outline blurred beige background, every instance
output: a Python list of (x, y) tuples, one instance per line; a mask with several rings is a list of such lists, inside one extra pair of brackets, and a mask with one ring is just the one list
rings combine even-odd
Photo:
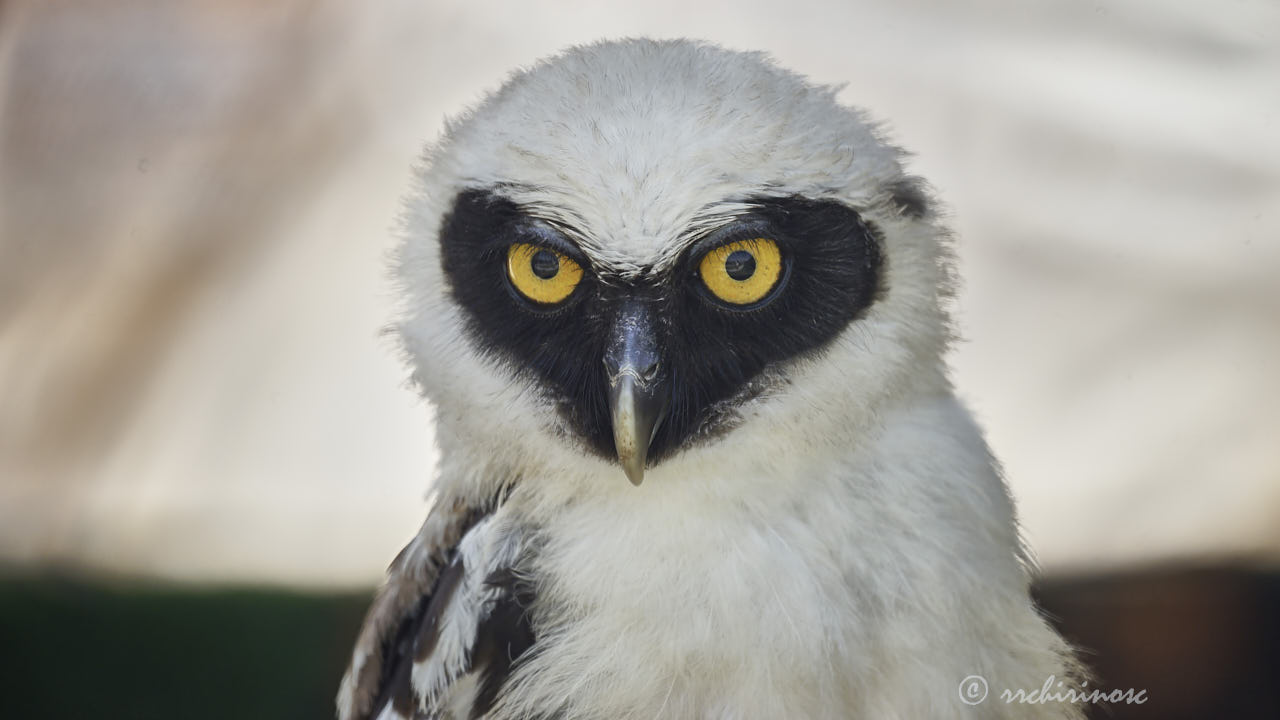
[(0, 564), (54, 566), (183, 579), (344, 585), (371, 583), (420, 521), (433, 460), (429, 411), (406, 388), (392, 342), (378, 334), (394, 306), (382, 267), (411, 160), (451, 114), (498, 85), (508, 70), (573, 43), (626, 35), (690, 36), (772, 53), (781, 63), (824, 83), (847, 83), (840, 97), (886, 121), (952, 209), (965, 284), (958, 313), (966, 339), (954, 355), (956, 383), (984, 423), (1018, 497), (1027, 536), (1049, 571), (1222, 558), (1280, 562), (1280, 6), (1268, 1), (964, 2), (650, 2), (614, 7), (586, 2), (500, 4), (416, 1), (13, 0), (0, 4)]

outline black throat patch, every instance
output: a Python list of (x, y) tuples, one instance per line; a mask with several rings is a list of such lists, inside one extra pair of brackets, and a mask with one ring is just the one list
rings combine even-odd
[[(470, 189), (459, 193), (440, 230), (443, 269), (453, 298), (465, 310), (469, 337), (482, 352), (510, 369), (514, 380), (532, 381), (554, 402), (569, 428), (592, 451), (612, 459), (614, 451), (603, 356), (615, 316), (624, 299), (645, 299), (654, 312), (662, 361), (671, 379), (670, 408), (649, 449), (651, 464), (733, 422), (734, 405), (757, 394), (769, 370), (822, 349), (870, 306), (884, 289), (879, 232), (853, 209), (839, 202), (798, 197), (745, 199), (754, 209), (693, 243), (668, 272), (646, 274), (639, 281), (604, 276), (566, 235), (533, 218), (496, 190)], [(712, 297), (698, 274), (698, 262), (708, 252), (727, 243), (761, 237), (772, 239), (781, 250), (784, 266), (777, 290), (763, 303), (744, 308), (730, 307)], [(507, 249), (516, 242), (548, 248), (574, 259), (584, 270), (581, 281), (568, 299), (549, 309), (526, 301), (511, 285), (506, 272)]]

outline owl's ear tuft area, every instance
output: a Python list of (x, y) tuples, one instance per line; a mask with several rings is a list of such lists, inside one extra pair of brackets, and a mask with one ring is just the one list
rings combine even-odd
[(888, 184), (886, 189), (895, 208), (902, 216), (916, 220), (924, 218), (930, 211), (930, 199), (923, 180), (910, 176), (905, 176)]

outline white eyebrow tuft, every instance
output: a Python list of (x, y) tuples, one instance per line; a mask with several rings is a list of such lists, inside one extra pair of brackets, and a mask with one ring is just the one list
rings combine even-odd
[(661, 243), (662, 251), (645, 263), (638, 262), (636, 258), (614, 248), (595, 235), (588, 219), (567, 204), (548, 199), (545, 192), (539, 192), (533, 188), (520, 187), (508, 195), (531, 218), (547, 223), (578, 245), (595, 266), (608, 274), (625, 280), (632, 279), (648, 273), (668, 271), (689, 247), (708, 235), (734, 222), (757, 207), (754, 203), (744, 200), (727, 200), (708, 204), (698, 209), (674, 237)]

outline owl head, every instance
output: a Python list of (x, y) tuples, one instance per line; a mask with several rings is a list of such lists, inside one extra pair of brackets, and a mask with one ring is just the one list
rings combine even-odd
[(942, 360), (949, 335), (944, 307), (951, 279), (945, 239), (921, 182), (904, 172), (901, 151), (885, 141), (860, 111), (838, 104), (835, 92), (776, 66), (766, 57), (688, 41), (626, 40), (578, 47), (513, 75), (500, 89), (451, 122), (419, 166), (395, 266), (405, 305), (397, 326), (417, 384), (434, 406), (444, 474), (617, 485), (623, 474), (636, 484), (691, 482), (690, 478), (759, 476), (798, 453), (824, 453), (849, 446), (887, 408), (948, 387)]

